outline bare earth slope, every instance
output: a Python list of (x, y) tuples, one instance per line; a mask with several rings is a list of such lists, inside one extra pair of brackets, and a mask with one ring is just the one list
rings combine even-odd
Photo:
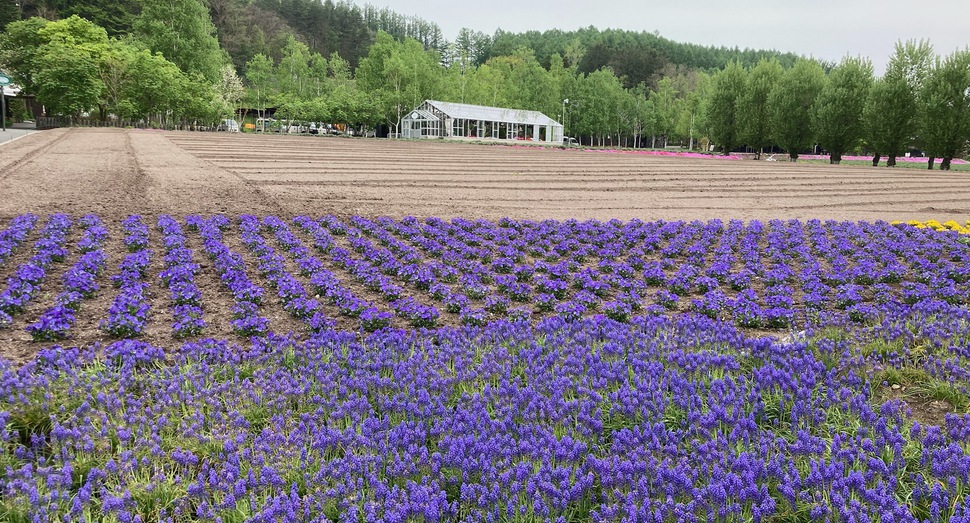
[(103, 129), (59, 129), (29, 136), (0, 148), (0, 218), (27, 212), (96, 212), (107, 218), (129, 214), (244, 213), (369, 215), (539, 219), (777, 219), (904, 220), (913, 219), (970, 219), (970, 187), (965, 174), (918, 170), (660, 157), (632, 154), (450, 143), (304, 137), (185, 133)]

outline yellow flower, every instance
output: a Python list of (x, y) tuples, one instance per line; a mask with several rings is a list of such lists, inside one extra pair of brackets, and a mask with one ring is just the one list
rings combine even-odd
[(958, 222), (954, 220), (949, 220), (943, 223), (940, 222), (934, 219), (931, 219), (924, 222), (917, 220), (910, 220), (906, 222), (898, 221), (890, 222), (893, 225), (905, 224), (920, 229), (932, 229), (938, 231), (954, 231), (962, 234), (966, 234), (970, 235), (970, 221), (967, 222), (967, 226), (963, 226)]

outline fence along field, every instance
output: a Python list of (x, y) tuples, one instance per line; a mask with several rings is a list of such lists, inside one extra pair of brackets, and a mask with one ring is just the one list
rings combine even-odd
[[(855, 519), (961, 521), (967, 517), (970, 314), (970, 223), (906, 223), (804, 220), (698, 221), (388, 218), (320, 213), (163, 213), (158, 199), (143, 199), (150, 212), (122, 212), (120, 204), (102, 213), (16, 213), (0, 222), (0, 344), (3, 493), (0, 520), (216, 521), (459, 521), (782, 520)], [(156, 173), (145, 164), (132, 172), (149, 189)], [(20, 163), (26, 171), (41, 171), (41, 158)], [(294, 203), (267, 193), (279, 208)], [(133, 138), (133, 155), (146, 145)]]

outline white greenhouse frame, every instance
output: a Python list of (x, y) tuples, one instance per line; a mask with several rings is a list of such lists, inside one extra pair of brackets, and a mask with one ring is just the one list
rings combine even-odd
[(563, 125), (540, 112), (426, 100), (422, 104), (404, 116), (401, 121), (401, 137), (406, 139), (439, 138), (498, 141), (527, 141), (547, 143), (563, 143)]

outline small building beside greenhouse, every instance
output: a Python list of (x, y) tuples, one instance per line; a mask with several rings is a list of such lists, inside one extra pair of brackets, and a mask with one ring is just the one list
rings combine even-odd
[(499, 141), (515, 141), (520, 140), (536, 142), (563, 143), (563, 125), (540, 112), (534, 111), (425, 100), (422, 104), (404, 116), (401, 123), (401, 137), (410, 139), (433, 138)]

